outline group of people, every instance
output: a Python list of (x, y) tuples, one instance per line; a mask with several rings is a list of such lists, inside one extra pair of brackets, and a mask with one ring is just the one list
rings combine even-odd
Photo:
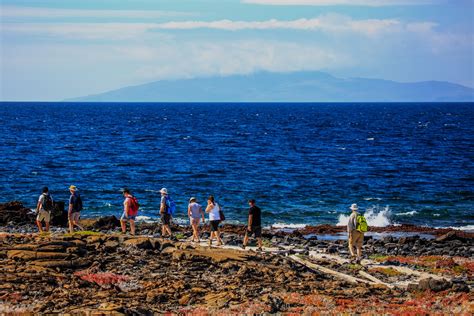
[[(214, 196), (210, 195), (207, 200), (207, 205), (204, 210), (195, 197), (190, 197), (187, 212), (193, 232), (192, 239), (193, 242), (200, 242), (200, 237), (199, 228), (201, 221), (205, 223), (205, 213), (209, 214), (209, 223), (210, 229), (209, 246), (215, 238), (218, 246), (223, 245), (219, 225), (225, 218), (222, 208), (215, 200)], [(349, 249), (352, 260), (360, 262), (362, 255), (362, 247), (364, 238), (364, 234), (367, 230), (367, 224), (364, 217), (359, 214), (357, 204), (352, 204), (350, 208), (352, 212), (349, 218), (347, 226), (347, 230), (349, 238)], [(253, 235), (257, 240), (258, 250), (262, 249), (261, 209), (257, 206), (254, 198), (248, 201), (249, 206), (248, 217), (248, 223), (242, 246), (245, 250), (249, 240), (249, 237)], [(123, 189), (124, 203), (123, 213), (120, 219), (122, 233), (126, 233), (128, 221), (130, 228), (130, 233), (134, 236), (136, 230), (135, 221), (138, 214), (139, 205), (137, 198), (132, 195), (130, 189)], [(49, 231), (49, 224), (54, 203), (47, 187), (44, 187), (37, 204), (37, 215), (36, 222), (40, 232)], [(160, 206), (160, 218), (162, 225), (162, 237), (172, 237), (171, 222), (175, 207), (174, 201), (170, 197), (166, 188), (160, 190), (161, 195)], [(83, 207), (81, 197), (76, 186), (72, 185), (69, 187), (70, 195), (68, 209), (68, 224), (70, 233), (74, 233), (74, 227), (82, 228), (79, 224), (80, 212)], [(45, 224), (44, 230), (42, 224), (43, 220)]]
[[(42, 189), (42, 194), (39, 196), (36, 209), (37, 216), (36, 217), (36, 223), (40, 233), (49, 231), (51, 217), (51, 213), (54, 207), (54, 202), (53, 198), (49, 192), (48, 186)], [(70, 195), (68, 207), (68, 224), (70, 233), (74, 233), (74, 228), (75, 226), (82, 230), (84, 229), (79, 225), (80, 212), (83, 208), (82, 201), (81, 197), (76, 186), (72, 185), (69, 188)], [(43, 223), (44, 222), (45, 226), (43, 229)]]

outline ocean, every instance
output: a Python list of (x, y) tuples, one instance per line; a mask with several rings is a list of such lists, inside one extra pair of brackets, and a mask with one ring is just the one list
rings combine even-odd
[(466, 229), (474, 229), (474, 103), (402, 103), (358, 104), (200, 103), (183, 104), (147, 103), (18, 103), (4, 102), (0, 104), (0, 203), (20, 199), (27, 207), (34, 208), (42, 187), (47, 185), (55, 199), (67, 201), (69, 184), (79, 187), (85, 206), (82, 216), (120, 215), (123, 201), (120, 188), (129, 187), (141, 203), (140, 220), (155, 220), (158, 216), (161, 187), (166, 187), (177, 204), (176, 221), (186, 223), (187, 202), (192, 195), (203, 205), (211, 193), (223, 207), (229, 224), (246, 222), (249, 198), (254, 198), (262, 209), (263, 223), (277, 227), (297, 227), (308, 224), (345, 224), (351, 203), (357, 203), (368, 219), (370, 225), (409, 224)]

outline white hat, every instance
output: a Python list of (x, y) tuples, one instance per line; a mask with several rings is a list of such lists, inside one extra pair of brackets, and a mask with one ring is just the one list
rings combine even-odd
[(358, 210), (358, 208), (357, 204), (352, 204), (350, 208), (352, 210)]
[(166, 188), (162, 188), (160, 191), (160, 193), (164, 194), (168, 194), (168, 192)]

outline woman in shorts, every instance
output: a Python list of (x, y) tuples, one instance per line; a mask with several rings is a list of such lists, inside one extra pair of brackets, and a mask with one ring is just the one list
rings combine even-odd
[(211, 247), (213, 238), (216, 237), (217, 241), (217, 246), (218, 246), (222, 245), (222, 241), (220, 237), (219, 224), (221, 220), (220, 215), (220, 207), (218, 203), (215, 200), (213, 196), (209, 196), (208, 200), (208, 204), (205, 211), (209, 214), (210, 227), (211, 231), (209, 241), (209, 247), (210, 245)]
[(205, 218), (204, 213), (202, 209), (202, 206), (197, 203), (197, 198), (193, 197), (189, 200), (188, 211), (188, 215), (190, 219), (190, 223), (192, 227), (193, 231), (193, 236), (192, 241), (195, 242), (199, 242), (199, 226), (200, 220), (202, 217), (202, 221), (205, 222)]

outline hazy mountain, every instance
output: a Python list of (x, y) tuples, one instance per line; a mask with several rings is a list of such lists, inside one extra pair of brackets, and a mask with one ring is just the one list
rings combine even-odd
[(235, 102), (281, 102), (285, 101), (298, 102), (353, 102), (376, 101), (380, 102), (463, 101), (474, 101), (474, 89), (448, 82), (430, 81), (411, 83), (403, 83), (385, 80), (357, 78), (341, 79), (322, 72), (307, 72), (279, 73), (262, 72), (248, 75), (235, 75), (223, 77), (211, 77), (175, 80), (162, 80), (141, 85), (127, 87), (99, 94), (71, 99), (66, 101), (163, 102), (214, 102), (218, 101)]

